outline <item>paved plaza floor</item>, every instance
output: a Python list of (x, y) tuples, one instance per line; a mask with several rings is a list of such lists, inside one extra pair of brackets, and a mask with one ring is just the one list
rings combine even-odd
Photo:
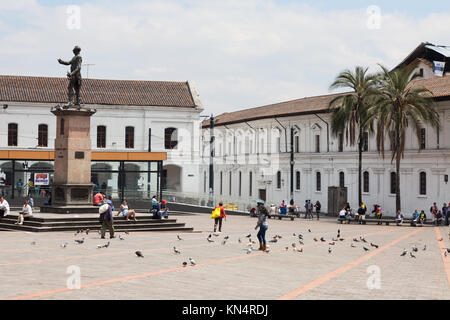
[[(206, 241), (214, 222), (206, 213), (176, 217), (181, 222), (194, 228), (195, 232), (178, 234), (183, 240), (178, 240), (177, 233), (163, 232), (136, 232), (128, 234), (117, 233), (115, 239), (100, 239), (99, 234), (93, 232), (76, 236), (71, 232), (48, 233), (0, 232), (0, 299), (118, 299), (122, 300), (161, 299), (217, 300), (336, 299), (352, 300), (357, 299), (450, 299), (450, 257), (443, 254), (450, 245), (448, 227), (423, 227), (338, 224), (335, 219), (311, 220), (269, 220), (268, 240), (277, 235), (281, 236), (276, 243), (269, 243), (270, 252), (266, 253), (256, 250), (248, 254), (248, 233), (256, 243), (252, 246), (257, 249), (256, 219), (243, 216), (228, 216), (220, 235), (211, 237), (215, 242)], [(330, 245), (339, 228), (342, 240)], [(292, 242), (299, 248), (303, 248), (303, 252), (293, 251)], [(304, 246), (298, 242), (298, 233), (303, 235)], [(145, 258), (138, 258), (134, 253), (140, 250)], [(73, 240), (85, 238), (84, 244), (78, 244)], [(413, 253), (415, 258), (410, 255), (413, 245), (419, 249)], [(196, 265), (190, 267), (189, 258), (195, 259)], [(368, 243), (352, 241), (364, 237)], [(182, 253), (176, 254), (173, 249), (174, 245)], [(400, 256), (405, 248), (409, 252), (404, 256)], [(62, 242), (68, 242), (67, 248), (61, 247)], [(109, 242), (108, 248), (97, 248)], [(223, 245), (224, 236), (230, 237)], [(327, 242), (319, 241), (322, 236)], [(182, 262), (189, 262), (184, 268)]]

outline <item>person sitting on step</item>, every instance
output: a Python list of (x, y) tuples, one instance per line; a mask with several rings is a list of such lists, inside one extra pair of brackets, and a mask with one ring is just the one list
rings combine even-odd
[(137, 221), (136, 216), (135, 210), (130, 210), (128, 204), (126, 200), (125, 199), (119, 209), (118, 213), (115, 215), (117, 216), (120, 214), (122, 214), (124, 218), (125, 217), (127, 221), (130, 221), (130, 217), (131, 217), (135, 220), (133, 221)]
[(23, 209), (19, 214), (17, 222), (15, 224), (19, 225), (23, 225), (25, 218), (28, 218), (33, 216), (32, 209), (30, 205), (28, 200), (25, 200), (23, 207)]

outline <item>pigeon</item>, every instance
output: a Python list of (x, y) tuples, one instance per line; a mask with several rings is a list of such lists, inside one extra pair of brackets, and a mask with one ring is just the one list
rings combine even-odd
[(251, 234), (250, 234), (245, 237), (249, 238), (251, 237)]
[(296, 233), (293, 233), (294, 238), (296, 235)]
[(296, 243), (292, 243), (292, 247), (295, 248), (296, 247)]
[(88, 235), (90, 231), (89, 229), (86, 229), (85, 233), (87, 234), (85, 235)]
[(446, 248), (447, 252), (450, 253), (450, 249), (448, 248)]
[(185, 267), (187, 266), (187, 262), (183, 262), (182, 264), (184, 268)]
[(322, 237), (319, 239), (323, 242), (326, 242), (326, 240)]
[(303, 248), (299, 249), (297, 249), (297, 252), (301, 253), (302, 251), (303, 253)]
[(366, 251), (367, 251), (371, 250), (365, 247), (362, 248)]
[(224, 239), (224, 240), (228, 240), (229, 238), (229, 236), (225, 236)]
[(289, 249), (289, 247), (285, 247), (285, 250), (288, 251)]
[(216, 233), (212, 234), (217, 237), (220, 235)]
[(136, 257), (140, 257), (144, 258), (144, 257), (141, 251), (137, 251), (134, 253), (138, 256)]
[(425, 243), (423, 250), (425, 251), (426, 249), (426, 245)]
[(101, 234), (101, 230), (98, 230), (98, 234), (100, 235)]
[(211, 238), (212, 236), (212, 234), (209, 234), (208, 238)]
[(299, 244), (304, 245), (303, 241), (299, 240)]
[(401, 256), (405, 256), (407, 253), (406, 249), (404, 249), (401, 255)]
[(332, 242), (333, 240), (334, 242), (338, 241), (338, 239), (332, 238)]
[(120, 234), (119, 237), (120, 240), (125, 240)]
[(31, 245), (36, 245), (36, 241), (32, 241), (34, 242), (31, 242)]
[(410, 252), (410, 256), (413, 258), (416, 258), (416, 256), (414, 256), (412, 252)]
[(331, 243), (328, 244), (330, 245), (335, 245), (335, 242), (331, 242)]
[(101, 245), (97, 245), (97, 248), (100, 249), (104, 246)]
[(189, 257), (190, 264), (192, 265), (196, 265), (196, 263), (193, 259)]
[(256, 242), (255, 241), (251, 241), (252, 244), (256, 244)]
[(102, 246), (105, 248), (108, 248), (110, 244), (109, 240), (108, 243)]
[(414, 245), (413, 245), (412, 249), (414, 252), (418, 252), (418, 248)]
[(62, 248), (66, 248), (68, 244), (67, 242), (63, 242), (61, 245)]
[(269, 250), (271, 249), (267, 248), (262, 252), (268, 253), (271, 251)]
[(354, 247), (352, 248), (357, 247), (352, 243), (351, 243), (351, 247)]
[(354, 242), (358, 242), (360, 241), (356, 238), (354, 238), (353, 240)]
[(247, 250), (247, 254), (250, 254), (252, 252), (252, 248), (250, 246)]
[(362, 237), (360, 237), (361, 241), (367, 243), (367, 241)]
[(249, 247), (253, 246), (252, 245), (252, 243), (250, 242), (246, 245)]
[(444, 256), (447, 257), (447, 253), (448, 252), (444, 251)]
[(342, 238), (339, 238), (340, 241), (344, 241), (346, 239)]
[(127, 231), (123, 232), (128, 235), (129, 235), (129, 232)]
[(443, 241), (443, 238), (439, 238), (441, 239), (438, 239), (438, 241)]
[(73, 240), (79, 244), (83, 244), (84, 242), (84, 238), (83, 238), (80, 240), (76, 239), (78, 240)]
[(225, 245), (226, 244), (226, 240), (225, 239), (222, 243), (222, 245)]
[(276, 243), (278, 240), (275, 238), (271, 240), (269, 240), (269, 242), (274, 243)]
[(298, 237), (299, 239), (303, 239), (303, 235), (299, 234)]
[(370, 244), (371, 246), (376, 248), (380, 247), (378, 245), (371, 243)]
[(311, 233), (311, 230), (309, 228), (308, 231), (309, 232)]
[(314, 241), (317, 241), (315, 242), (320, 241), (316, 238), (314, 238)]
[(282, 237), (283, 236), (277, 235), (278, 239), (281, 239)]
[(177, 236), (178, 240), (183, 240), (178, 234)]
[(215, 241), (214, 240), (210, 238), (207, 238), (207, 241), (211, 243)]
[(74, 235), (75, 236), (76, 236), (82, 231), (78, 230), (77, 230)]
[(181, 253), (174, 245), (173, 250), (175, 254), (180, 254)]
[(238, 243), (241, 243), (242, 242), (240, 238), (238, 238)]
[(332, 251), (330, 246), (328, 249), (328, 253), (331, 253)]

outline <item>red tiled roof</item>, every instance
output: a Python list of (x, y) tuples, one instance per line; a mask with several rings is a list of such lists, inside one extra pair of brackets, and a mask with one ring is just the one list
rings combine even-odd
[[(329, 103), (333, 98), (340, 94), (331, 94), (327, 95), (310, 97), (253, 108), (236, 111), (235, 112), (225, 113), (215, 117), (215, 126), (224, 125), (267, 118), (292, 116), (306, 114), (321, 113), (328, 112)], [(413, 82), (413, 86), (425, 87), (431, 91), (434, 98), (439, 98), (450, 97), (450, 76), (443, 77), (436, 77), (427, 79), (417, 80)], [(202, 127), (206, 128), (209, 127), (209, 119), (202, 121)]]
[[(195, 107), (188, 83), (184, 82), (144, 81), (118, 80), (88, 79), (83, 79), (81, 93), (81, 103), (86, 104), (117, 105), (152, 106)], [(0, 101), (55, 103), (63, 103), (67, 102), (67, 87), (69, 82), (67, 78), (16, 76), (0, 75)]]

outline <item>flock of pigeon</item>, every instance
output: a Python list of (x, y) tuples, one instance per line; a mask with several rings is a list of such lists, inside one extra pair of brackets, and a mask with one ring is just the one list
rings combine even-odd
[[(364, 237), (360, 236), (359, 238), (353, 238), (350, 245), (353, 249), (357, 247), (356, 243), (362, 244), (362, 247), (365, 252), (370, 251), (369, 245), (373, 248), (378, 249), (379, 245), (367, 241)], [(343, 241), (346, 239), (341, 237), (340, 228), (337, 231), (337, 236), (329, 242), (323, 237), (315, 237), (312, 239), (316, 242), (328, 242), (328, 253), (332, 254), (332, 246), (334, 246), (338, 243)], [(252, 245), (257, 243), (251, 239), (251, 233), (244, 237), (247, 238), (247, 242), (245, 250), (248, 255), (255, 250)], [(304, 236), (300, 233), (293, 233), (293, 237), (298, 238), (298, 242), (300, 246), (304, 245)], [(303, 252), (303, 247), (298, 247), (297, 242), (292, 242), (291, 247), (293, 251), (301, 253)], [(416, 255), (419, 250), (416, 245), (413, 245), (411, 251), (409, 251), (409, 256), (416, 259)], [(267, 241), (274, 244), (284, 237), (277, 234)], [(210, 233), (206, 239), (210, 243), (216, 242), (212, 236), (219, 237), (219, 234), (215, 233)], [(90, 231), (89, 229), (75, 231), (74, 237), (84, 233), (84, 234), (88, 235)], [(107, 248), (111, 245), (109, 240), (106, 244), (101, 245), (97, 245), (97, 249)], [(80, 245), (86, 241), (84, 237), (81, 239), (74, 239), (74, 242)], [(222, 239), (220, 240), (222, 245), (225, 245), (229, 239), (228, 234)], [(173, 245), (173, 253), (179, 256), (182, 252)], [(135, 255), (139, 258), (144, 258), (142, 251), (136, 250)], [(196, 264), (195, 260), (190, 257), (188, 258), (190, 266), (195, 266)], [(401, 257), (408, 255), (408, 250), (405, 248), (400, 255)], [(450, 249), (445, 247), (444, 254), (446, 258), (449, 253), (450, 255)], [(66, 248), (68, 245), (67, 241), (60, 244), (62, 248)], [(188, 261), (184, 261), (181, 266), (185, 267), (188, 265)], [(271, 251), (268, 245), (264, 252), (267, 253)], [(183, 239), (177, 234), (177, 240), (182, 241)], [(126, 240), (120, 234), (119, 236), (119, 240)], [(238, 243), (240, 244), (244, 242), (238, 237)], [(426, 243), (422, 249), (422, 251), (427, 250)], [(36, 241), (32, 241), (30, 245), (36, 245)], [(289, 245), (284, 248), (287, 252), (289, 249)], [(128, 236), (130, 232), (124, 231)], [(312, 232), (309, 228), (307, 232), (311, 233)], [(444, 241), (441, 237), (438, 241)], [(98, 232), (100, 235), (100, 230)]]

